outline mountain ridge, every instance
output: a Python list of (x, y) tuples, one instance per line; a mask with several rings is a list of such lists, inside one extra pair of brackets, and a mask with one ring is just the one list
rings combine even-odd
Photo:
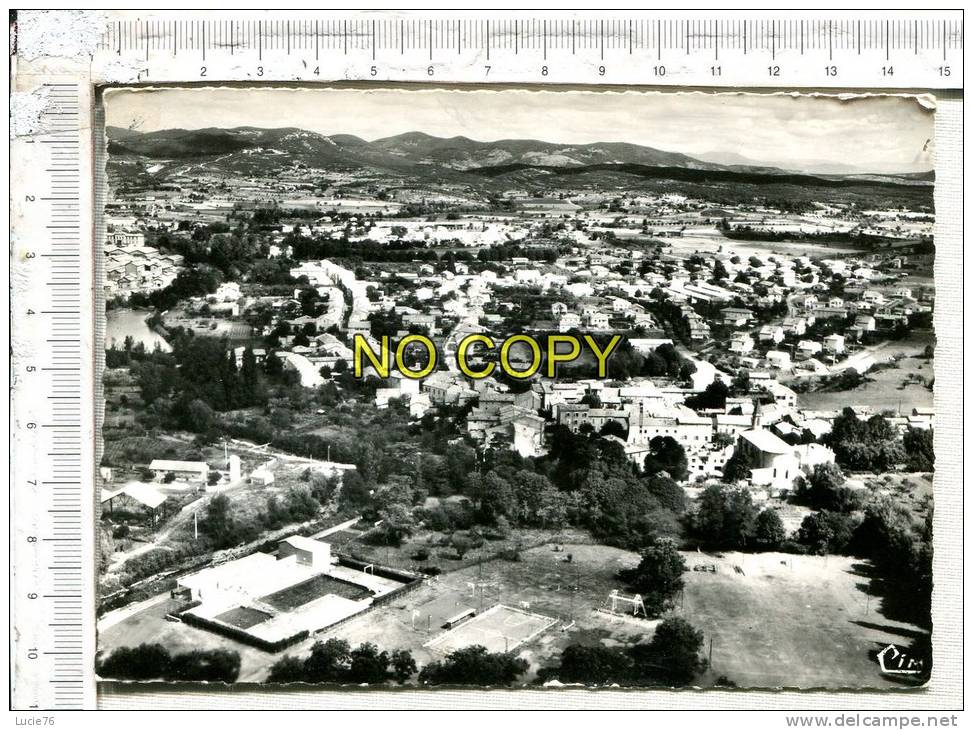
[(561, 173), (591, 169), (630, 169), (657, 168), (659, 172), (680, 169), (730, 180), (734, 175), (765, 176), (770, 180), (800, 176), (832, 182), (843, 180), (880, 181), (890, 184), (914, 185), (926, 183), (934, 173), (880, 173), (830, 174), (795, 170), (757, 164), (741, 164), (746, 158), (729, 154), (724, 159), (731, 164), (722, 164), (680, 153), (624, 142), (564, 144), (531, 139), (474, 140), (466, 136), (440, 137), (416, 131), (370, 140), (348, 134), (326, 135), (294, 127), (264, 128), (243, 126), (231, 128), (169, 129), (146, 132), (115, 127), (106, 127), (109, 155), (142, 157), (156, 160), (202, 160), (225, 165), (243, 164), (252, 170), (263, 155), (287, 156), (310, 167), (371, 168), (399, 173), (422, 174), (437, 171), (448, 177), (468, 175), (492, 175), (490, 170), (523, 169)]

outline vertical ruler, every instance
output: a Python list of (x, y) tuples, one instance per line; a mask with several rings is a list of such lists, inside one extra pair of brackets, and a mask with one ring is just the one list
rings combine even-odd
[(14, 232), (11, 241), (11, 447), (17, 458), (11, 461), (11, 622), (12, 708), (21, 710), (80, 709), (93, 706), (94, 602), (93, 482), (92, 329), (91, 161), (88, 149), (90, 92), (86, 83), (74, 79), (45, 81), (32, 91), (47, 102), (33, 134), (12, 140), (11, 219)]

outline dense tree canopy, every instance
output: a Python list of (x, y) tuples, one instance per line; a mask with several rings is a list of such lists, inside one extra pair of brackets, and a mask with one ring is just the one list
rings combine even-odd
[(660, 622), (651, 641), (628, 647), (589, 646), (573, 644), (562, 650), (559, 666), (542, 668), (538, 677), (544, 681), (555, 679), (561, 682), (591, 685), (652, 686), (687, 686), (706, 668), (706, 662), (700, 655), (704, 639), (703, 634), (681, 617), (669, 617)]
[(375, 644), (366, 642), (353, 649), (347, 641), (333, 638), (323, 642), (319, 641), (312, 646), (310, 654), (303, 660), (289, 655), (280, 659), (272, 666), (266, 681), (270, 683), (305, 682), (311, 683), (356, 684), (382, 684), (394, 678), (399, 683), (407, 681), (416, 671), (416, 664), (408, 651), (398, 650), (391, 653), (379, 649)]
[(685, 481), (688, 476), (688, 462), (684, 448), (679, 442), (669, 436), (654, 436), (649, 443), (649, 452), (644, 459), (644, 473), (650, 477), (664, 471), (673, 479), (677, 481)]
[(100, 655), (96, 660), (96, 671), (99, 676), (106, 678), (137, 680), (162, 679), (170, 681), (204, 681), (232, 683), (238, 678), (240, 667), (240, 656), (236, 651), (219, 649), (207, 650), (198, 649), (174, 654), (160, 644), (143, 644), (133, 647), (118, 647), (105, 656)]
[(882, 472), (892, 470), (907, 459), (901, 440), (895, 430), (882, 415), (875, 415), (864, 421), (859, 418), (852, 409), (846, 408), (834, 421), (831, 432), (825, 438), (825, 443), (834, 450), (838, 464), (854, 471), (869, 471)]
[(442, 660), (433, 662), (425, 666), (419, 674), (419, 683), (433, 685), (458, 685), (511, 686), (528, 668), (527, 661), (503, 652), (489, 653), (484, 646), (474, 645), (453, 651)]
[(699, 498), (690, 522), (694, 534), (713, 547), (739, 549), (747, 547), (754, 537), (758, 512), (748, 489), (738, 489), (719, 484), (712, 484), (705, 488)]

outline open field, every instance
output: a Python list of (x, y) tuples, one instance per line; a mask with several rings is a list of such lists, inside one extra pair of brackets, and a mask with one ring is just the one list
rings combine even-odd
[[(686, 554), (690, 570), (685, 575), (685, 596), (677, 611), (705, 633), (707, 651), (712, 640), (712, 666), (708, 674), (714, 677), (724, 675), (741, 686), (764, 687), (892, 687), (881, 675), (871, 653), (893, 643), (908, 644), (919, 631), (916, 627), (886, 619), (881, 614), (881, 600), (867, 595), (867, 579), (862, 577), (858, 559), (838, 556), (803, 556), (775, 553), (753, 554), (731, 553), (719, 558), (703, 554)], [(694, 564), (716, 565), (716, 573), (691, 571)]]
[(852, 246), (827, 245), (796, 241), (788, 242), (753, 241), (727, 238), (714, 229), (695, 229), (687, 232), (681, 237), (664, 239), (665, 245), (669, 247), (673, 255), (680, 257), (688, 257), (697, 252), (713, 253), (721, 251), (731, 255), (735, 254), (744, 259), (752, 255), (765, 258), (773, 255), (791, 258), (806, 256), (817, 258), (826, 258), (856, 253), (862, 251)]
[(934, 339), (930, 334), (917, 333), (903, 340), (887, 342), (869, 350), (878, 363), (888, 362), (895, 356), (902, 356), (895, 366), (869, 371), (866, 375), (867, 381), (856, 389), (842, 391), (798, 393), (798, 407), (815, 410), (838, 410), (850, 404), (872, 407), (877, 412), (888, 409), (904, 414), (910, 413), (914, 407), (929, 408), (933, 406), (934, 396), (932, 390), (919, 383), (905, 384), (906, 379), (912, 376), (930, 379), (934, 377), (934, 362), (918, 356), (926, 345), (934, 343)]

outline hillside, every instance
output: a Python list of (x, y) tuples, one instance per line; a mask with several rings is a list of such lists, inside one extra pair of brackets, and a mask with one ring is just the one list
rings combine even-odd
[(296, 164), (312, 169), (373, 174), (431, 182), (462, 183), (492, 190), (521, 186), (568, 187), (623, 187), (656, 190), (660, 181), (731, 189), (735, 186), (765, 188), (769, 184), (801, 196), (801, 192), (829, 188), (847, 193), (879, 191), (894, 198), (931, 199), (933, 173), (856, 175), (811, 174), (741, 163), (746, 159), (730, 155), (723, 158), (728, 164), (704, 161), (691, 156), (628, 143), (561, 144), (529, 139), (514, 139), (485, 142), (463, 137), (442, 138), (416, 131), (370, 141), (348, 134), (324, 135), (296, 128), (170, 129), (145, 133), (109, 127), (107, 131), (111, 160), (118, 163), (151, 162), (157, 183), (174, 174), (197, 173), (251, 175), (270, 174)]

